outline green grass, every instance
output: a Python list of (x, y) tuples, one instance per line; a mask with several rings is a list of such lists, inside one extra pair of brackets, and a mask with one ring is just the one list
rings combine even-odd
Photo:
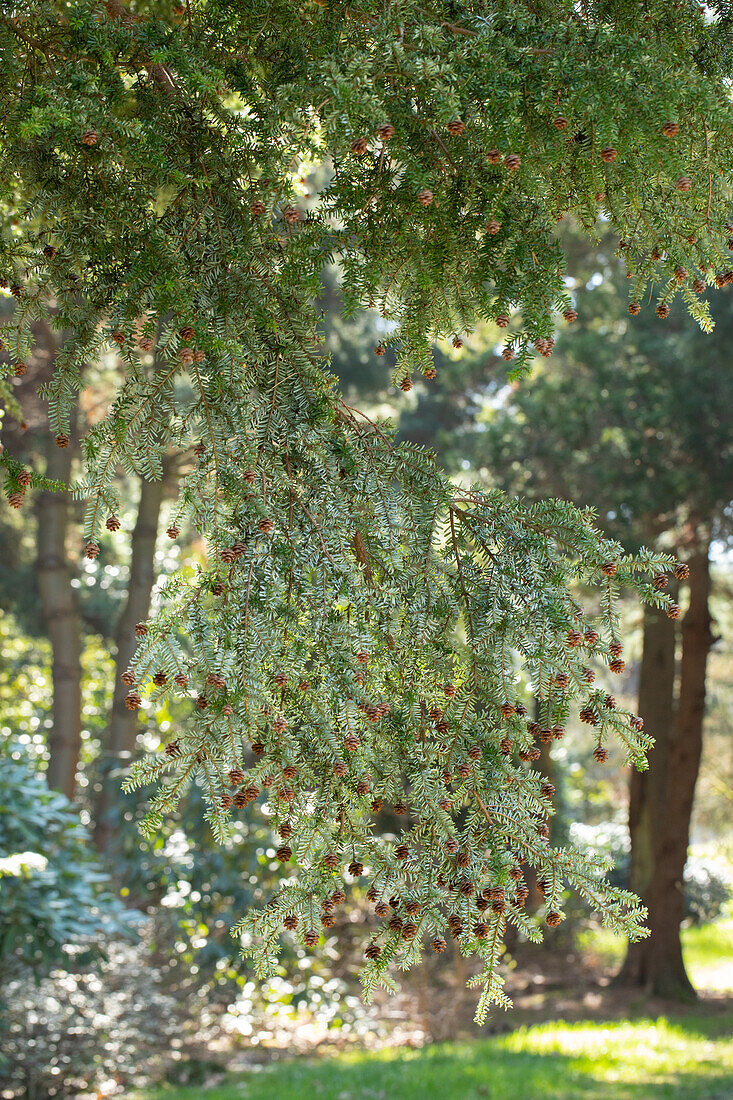
[(714, 1017), (695, 1014), (672, 1020), (664, 1018), (617, 1022), (547, 1023), (475, 1042), (437, 1045), (417, 1051), (389, 1050), (374, 1054), (353, 1052), (322, 1062), (293, 1061), (271, 1064), (265, 1068), (229, 1078), (226, 1083), (212, 1088), (171, 1088), (140, 1094), (137, 1100), (648, 1100), (729, 1100), (733, 1093), (733, 1013), (723, 1012)]
[[(714, 923), (686, 928), (682, 933), (683, 949), (686, 967), (694, 986), (702, 990), (722, 992), (733, 992), (733, 920), (725, 920)], [(617, 965), (623, 957), (626, 942), (623, 938), (601, 929), (581, 936), (581, 946), (593, 954), (602, 962), (608, 965)]]

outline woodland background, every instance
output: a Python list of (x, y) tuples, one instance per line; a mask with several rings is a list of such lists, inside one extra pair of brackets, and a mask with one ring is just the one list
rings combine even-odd
[[(235, 843), (219, 849), (190, 803), (150, 842), (136, 830), (146, 793), (123, 796), (119, 784), (134, 754), (158, 747), (183, 715), (145, 705), (136, 715), (125, 709), (121, 675), (135, 646), (134, 624), (147, 616), (162, 581), (173, 569), (195, 570), (206, 551), (193, 529), (166, 537), (175, 487), (193, 456), (171, 455), (159, 484), (120, 477), (121, 531), (105, 533), (99, 559), (83, 558), (80, 506), (64, 493), (29, 494), (24, 507), (0, 511), (0, 1093), (3, 1097), (125, 1093), (161, 1081), (200, 1088), (228, 1069), (272, 1062), (275, 1055), (424, 1044), (475, 1035), (466, 961), (452, 950), (402, 982), (402, 993), (367, 1007), (359, 1000), (354, 930), (368, 918), (365, 902), (348, 907), (313, 955), (305, 956), (294, 943), (281, 974), (263, 987), (254, 982), (228, 929), (249, 903), (264, 900), (281, 872), (264, 818), (244, 810)], [(716, 1054), (693, 1047), (731, 1031), (733, 984), (733, 738), (733, 370), (733, 298), (729, 289), (710, 295), (716, 330), (707, 337), (679, 309), (664, 323), (650, 307), (629, 318), (623, 266), (610, 236), (591, 245), (562, 225), (580, 319), (560, 331), (553, 358), (538, 360), (531, 380), (508, 384), (500, 330), (487, 325), (459, 346), (435, 348), (436, 379), (405, 393), (390, 384), (390, 359), (373, 353), (385, 334), (374, 315), (341, 318), (338, 270), (327, 271), (322, 301), (325, 346), (349, 403), (398, 422), (401, 436), (431, 446), (454, 477), (536, 497), (559, 495), (598, 509), (599, 524), (630, 549), (649, 544), (676, 552), (692, 569), (691, 584), (680, 586), (681, 620), (677, 623), (628, 603), (625, 609), (626, 668), (616, 698), (640, 712), (657, 741), (648, 774), (631, 778), (616, 759), (595, 763), (592, 740), (578, 723), (540, 761), (559, 791), (552, 836), (604, 849), (616, 857), (615, 879), (655, 898), (659, 915), (676, 891), (675, 859), (690, 841), (684, 881), (683, 964), (676, 916), (658, 918), (654, 941), (663, 958), (651, 966), (648, 944), (629, 954), (580, 908), (539, 947), (510, 942), (505, 966), (515, 1014), (492, 1016), (489, 1032), (547, 1020), (603, 1021), (611, 1029), (640, 1016), (670, 1013), (671, 1025), (656, 1025), (652, 1047), (687, 1050), (686, 1066), (658, 1063), (660, 1074), (687, 1075), (684, 1096), (723, 1096), (726, 1088)], [(65, 482), (79, 469), (79, 438), (106, 410), (120, 367), (113, 356), (89, 365), (71, 447), (55, 448), (37, 390), (49, 377), (64, 334), (43, 327), (25, 374), (13, 380), (23, 422), (5, 415), (2, 443), (30, 466)], [(444, 1096), (499, 1096), (512, 1094), (511, 1074), (532, 1072), (537, 1096), (586, 1096), (584, 1091), (546, 1091), (536, 1050), (557, 1054), (557, 1033), (539, 1028), (533, 1055), (521, 1035), (502, 1047), (466, 1046), (462, 1065), (493, 1064), (491, 1090), (473, 1092), (445, 1079)], [(321, 1096), (391, 1095), (383, 1067), (372, 1092), (363, 1066), (360, 1091), (327, 1068)], [(594, 1096), (603, 1096), (603, 1062), (596, 1051)], [(431, 1081), (441, 1082), (442, 1064), (424, 1053)], [(675, 830), (660, 824), (661, 808), (675, 809)], [(281, 1085), (285, 1100), (304, 1084), (291, 1077)], [(648, 1051), (649, 1037), (641, 1026), (630, 1037)], [(388, 835), (396, 823), (385, 810), (378, 825)], [(542, 903), (537, 883), (530, 883), (530, 907)], [(401, 1096), (422, 1085), (392, 1082)], [(13, 298), (3, 293), (0, 312), (10, 315)]]

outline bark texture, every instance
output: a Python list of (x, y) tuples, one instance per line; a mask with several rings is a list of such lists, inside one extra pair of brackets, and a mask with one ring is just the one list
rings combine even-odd
[[(72, 573), (66, 551), (70, 501), (66, 492), (44, 492), (39, 495), (37, 510), (37, 548), (36, 575), (42, 615), (52, 648), (52, 681), (53, 685), (52, 726), (48, 739), (49, 757), (47, 780), (50, 787), (61, 791), (70, 799), (74, 798), (81, 739), (82, 718), (81, 713), (81, 621), (75, 590), (71, 587)], [(47, 470), (48, 477), (66, 482), (70, 480), (71, 462), (71, 449), (59, 449), (49, 435)]]
[[(683, 621), (678, 702), (659, 776), (648, 783), (643, 799), (632, 799), (632, 841), (637, 840), (635, 866), (638, 879), (635, 885), (649, 909), (650, 937), (630, 949), (621, 977), (643, 987), (656, 996), (678, 999), (693, 999), (695, 993), (684, 966), (679, 928), (684, 914), (683, 874), (687, 856), (693, 803), (702, 750), (708, 656), (714, 640), (709, 607), (710, 577), (708, 548), (706, 544), (690, 558), (689, 607)], [(644, 844), (651, 846), (651, 861), (646, 854)], [(650, 724), (651, 732), (659, 738), (659, 729)]]

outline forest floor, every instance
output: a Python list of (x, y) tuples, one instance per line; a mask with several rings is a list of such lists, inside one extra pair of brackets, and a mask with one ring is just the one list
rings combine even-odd
[(403, 1028), (403, 1045), (373, 1050), (342, 1047), (327, 1040), (318, 1047), (318, 1057), (288, 1057), (285, 1051), (260, 1051), (253, 1057), (233, 1058), (228, 1067), (236, 1072), (208, 1074), (199, 1086), (170, 1086), (135, 1094), (135, 1100), (305, 1100), (307, 1094), (315, 1100), (644, 1100), (729, 1100), (733, 1095), (733, 921), (689, 929), (685, 934), (685, 961), (702, 997), (690, 1008), (648, 999), (612, 985), (611, 976), (623, 946), (612, 938), (594, 936), (581, 955), (551, 955), (552, 963), (539, 966), (534, 958), (517, 959), (506, 984), (516, 1007), (509, 1013), (494, 1013), (479, 1039), (458, 1001), (445, 1007), (454, 1022), (441, 1029), (460, 1040), (421, 1045)]

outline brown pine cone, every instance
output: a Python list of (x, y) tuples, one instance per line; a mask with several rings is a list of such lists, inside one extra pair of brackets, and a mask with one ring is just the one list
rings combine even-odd
[(293, 914), (287, 914), (283, 921), (284, 928), (290, 931), (294, 931), (298, 925), (298, 917)]
[(453, 136), (458, 136), (465, 131), (465, 125), (461, 120), (457, 119), (447, 123), (447, 131)]
[(323, 912), (320, 919), (323, 927), (328, 928), (333, 927), (336, 921), (335, 916), (330, 912)]
[(348, 766), (345, 762), (341, 761), (337, 761), (333, 766), (332, 770), (334, 775), (338, 778), (344, 777), (348, 772)]
[(401, 816), (407, 814), (408, 810), (408, 806), (404, 802), (400, 800), (394, 804), (394, 813)]
[(592, 669), (587, 667), (583, 669), (583, 677), (586, 683), (592, 684), (595, 681), (596, 675), (595, 671)]
[(89, 129), (82, 133), (81, 138), (82, 143), (90, 147), (96, 145), (98, 140), (98, 134), (93, 130)]
[(681, 611), (680, 605), (674, 601), (670, 601), (668, 605), (667, 611), (667, 615), (669, 618), (674, 620), (679, 619)]
[(258, 530), (263, 534), (269, 534), (273, 531), (274, 527), (273, 521), (268, 518), (264, 517), (258, 521)]
[(138, 622), (135, 626), (135, 633), (137, 637), (142, 637), (148, 634), (148, 628), (146, 624), (142, 622)]
[(292, 225), (296, 223), (300, 220), (301, 214), (297, 208), (288, 205), (283, 211), (283, 218), (288, 225)]
[(608, 750), (599, 744), (593, 751), (594, 760), (599, 764), (604, 763), (608, 760), (609, 755)]
[(633, 714), (630, 718), (630, 726), (638, 732), (642, 731), (644, 727), (644, 721), (641, 717)]
[(304, 941), (306, 945), (311, 947), (315, 945), (318, 941), (319, 937), (319, 933), (312, 929), (308, 929), (304, 934)]
[(689, 191), (692, 185), (691, 179), (687, 176), (682, 176), (677, 179), (675, 186), (677, 190), (681, 192), (685, 193)]
[(501, 162), (501, 153), (497, 148), (493, 148), (488, 150), (486, 154), (486, 158), (489, 164), (496, 165)]
[(681, 283), (687, 278), (688, 274), (687, 269), (681, 266), (677, 266), (674, 271), (675, 280), (679, 283)]
[(331, 894), (331, 900), (334, 905), (339, 905), (343, 904), (346, 900), (346, 894), (344, 890), (339, 888)]
[(589, 647), (593, 647), (599, 640), (600, 635), (593, 629), (589, 629), (585, 631), (584, 638), (585, 643)]
[(500, 742), (500, 749), (503, 754), (508, 756), (511, 755), (513, 746), (512, 741), (508, 738), (502, 738)]
[(431, 941), (431, 946), (432, 950), (436, 953), (441, 953), (445, 951), (447, 947), (446, 941), (443, 938), (437, 937)]
[(499, 232), (501, 228), (501, 224), (493, 218), (486, 222), (486, 228), (487, 232), (491, 235), (495, 235)]
[(22, 506), (24, 499), (25, 493), (22, 489), (11, 493), (8, 497), (9, 504), (14, 508), (18, 509)]
[(568, 120), (564, 116), (558, 115), (553, 121), (553, 125), (560, 131), (564, 131), (568, 125)]
[(176, 758), (181, 755), (180, 742), (176, 739), (169, 742), (165, 747), (165, 754), (172, 758)]
[(364, 137), (353, 140), (350, 147), (352, 153), (357, 156), (362, 156), (368, 151), (368, 141)]
[(330, 870), (333, 871), (337, 869), (340, 863), (339, 857), (336, 853), (328, 852), (322, 858), (322, 862), (325, 867)]
[(620, 675), (625, 669), (625, 660), (618, 658), (614, 658), (609, 664), (609, 669), (615, 674)]
[(555, 683), (558, 688), (562, 690), (566, 689), (569, 685), (570, 681), (569, 675), (565, 672), (561, 671), (555, 675)]
[(567, 323), (571, 323), (575, 322), (578, 318), (578, 314), (576, 310), (572, 308), (564, 310), (563, 316)]
[(383, 807), (384, 803), (382, 798), (378, 797), (373, 799), (371, 803), (371, 810), (376, 813), (381, 811)]
[(496, 325), (501, 328), (504, 328), (508, 326), (510, 322), (510, 318), (504, 314), (499, 314), (496, 319)]
[(424, 377), (429, 380), (433, 380), (437, 375), (437, 370), (433, 367), (429, 367), (424, 370)]
[(664, 136), (669, 138), (677, 136), (680, 128), (677, 122), (670, 121), (666, 121), (662, 127), (662, 132)]
[(147, 352), (152, 351), (154, 346), (154, 342), (152, 338), (148, 336), (142, 336), (138, 342), (140, 347), (142, 351)]
[(52, 259), (57, 255), (57, 250), (53, 245), (48, 244), (43, 247), (43, 255), (48, 259)]
[(549, 911), (546, 916), (546, 923), (548, 926), (553, 928), (558, 926), (561, 922), (562, 918), (560, 913), (553, 911)]
[(97, 558), (100, 552), (100, 547), (95, 541), (88, 541), (84, 549), (84, 554), (87, 559), (93, 560)]
[(652, 580), (652, 586), (657, 591), (662, 591), (667, 588), (668, 582), (668, 576), (664, 573), (659, 573), (654, 576)]
[(566, 641), (567, 645), (573, 648), (579, 647), (583, 641), (583, 636), (579, 630), (571, 629), (567, 632)]
[(142, 701), (140, 694), (136, 691), (129, 691), (125, 698), (125, 704), (126, 708), (132, 711), (135, 711), (141, 707)]
[(674, 572), (677, 579), (681, 581), (684, 581), (688, 579), (690, 574), (689, 565), (681, 562), (676, 565)]
[(515, 351), (511, 345), (506, 345), (502, 351), (502, 357), (507, 361), (512, 361), (515, 357)]
[(511, 703), (505, 700), (500, 706), (500, 712), (503, 718), (507, 719), (511, 717), (515, 714), (515, 706)]
[(381, 956), (381, 949), (379, 945), (372, 941), (367, 946), (364, 953), (366, 958), (371, 960), (375, 960)]
[(353, 753), (357, 751), (360, 745), (360, 739), (354, 734), (348, 734), (344, 740), (344, 747), (348, 752)]
[(383, 918), (387, 916), (389, 912), (389, 907), (387, 903), (383, 901), (379, 901), (375, 906), (375, 913), (378, 917)]
[(174, 683), (179, 687), (183, 688), (187, 687), (188, 683), (188, 677), (182, 673), (178, 673), (174, 678)]
[(552, 783), (548, 782), (543, 782), (540, 789), (542, 794), (545, 799), (551, 800), (555, 793), (555, 787)]
[(592, 725), (597, 725), (597, 717), (594, 709), (589, 706), (585, 706), (579, 712), (579, 717), (582, 722)]
[(603, 704), (606, 709), (615, 710), (617, 706), (616, 698), (611, 694), (607, 694), (604, 699), (604, 703)]
[(220, 796), (219, 802), (220, 808), (225, 811), (231, 808), (233, 801), (232, 796), (227, 793), (225, 793)]
[(353, 860), (349, 865), (348, 870), (350, 875), (355, 878), (359, 877), (363, 874), (364, 868), (362, 863), (357, 860)]
[(384, 142), (385, 142), (392, 138), (395, 132), (394, 126), (390, 123), (387, 122), (382, 124), (378, 127), (376, 132), (378, 137)]
[(245, 774), (241, 768), (235, 767), (228, 772), (228, 777), (229, 783), (233, 786), (238, 786), (242, 784), (246, 778)]
[(400, 861), (407, 859), (409, 855), (409, 849), (408, 845), (404, 844), (399, 844), (395, 849), (395, 858)]
[(260, 791), (258, 787), (254, 785), (249, 785), (244, 789), (243, 793), (246, 798), (248, 802), (254, 801), (259, 797)]
[(623, 652), (623, 645), (618, 641), (614, 641), (609, 644), (609, 652), (612, 657), (619, 657)]
[(617, 571), (617, 564), (614, 562), (606, 562), (601, 566), (601, 570), (603, 574), (607, 577), (611, 578), (615, 576)]
[(257, 217), (264, 215), (266, 211), (266, 207), (264, 203), (260, 200), (256, 200), (251, 203), (250, 208), (252, 214)]
[(601, 160), (605, 163), (610, 163), (614, 161), (618, 154), (614, 146), (607, 146), (602, 148), (600, 154)]
[(126, 686), (130, 687), (135, 685), (135, 678), (132, 672), (128, 670), (124, 671), (120, 678), (122, 683)]
[(706, 285), (704, 281), (698, 277), (693, 280), (692, 284), (692, 288), (697, 294), (701, 294), (706, 290)]
[(633, 316), (638, 315), (641, 311), (641, 305), (636, 302), (631, 302), (628, 307), (628, 312)]
[(426, 207), (432, 204), (434, 198), (434, 194), (429, 188), (423, 188), (418, 192), (417, 197), (419, 204)]
[(521, 158), (519, 154), (513, 153), (505, 155), (504, 162), (505, 166), (512, 172), (516, 171), (519, 167), (521, 163)]
[(161, 670), (156, 672), (152, 678), (152, 682), (157, 686), (164, 686), (167, 682), (168, 678), (166, 673)]

